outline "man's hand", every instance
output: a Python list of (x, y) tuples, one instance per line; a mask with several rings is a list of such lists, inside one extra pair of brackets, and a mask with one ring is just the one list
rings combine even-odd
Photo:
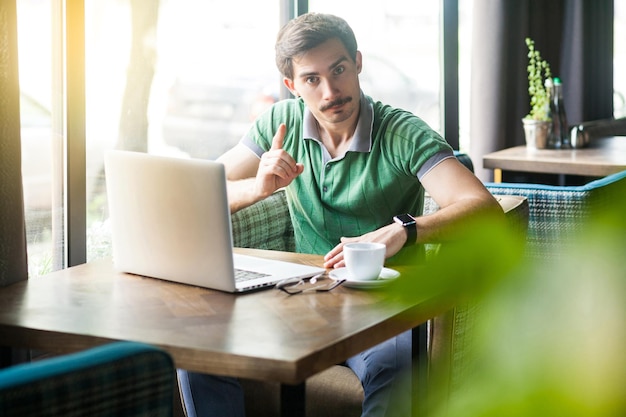
[(386, 252), (385, 257), (388, 258), (394, 255), (402, 249), (407, 237), (403, 227), (397, 223), (393, 223), (358, 237), (342, 237), (341, 242), (330, 251), (324, 258), (324, 268), (334, 268), (345, 267), (343, 251), (343, 246), (348, 243), (355, 242), (378, 242), (386, 245)]
[(303, 164), (296, 162), (291, 155), (282, 149), (284, 137), (286, 132), (286, 126), (281, 124), (273, 139), (271, 149), (262, 155), (257, 173), (255, 186), (257, 194), (262, 197), (267, 197), (277, 190), (288, 185), (298, 176), (303, 172), (304, 168)]

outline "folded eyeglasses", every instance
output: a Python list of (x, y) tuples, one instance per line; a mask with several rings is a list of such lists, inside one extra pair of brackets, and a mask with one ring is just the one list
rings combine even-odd
[(328, 292), (341, 285), (346, 279), (342, 279), (336, 280), (329, 277), (325, 271), (324, 273), (305, 278), (292, 278), (281, 281), (276, 284), (274, 287), (288, 294), (293, 295), (308, 292)]

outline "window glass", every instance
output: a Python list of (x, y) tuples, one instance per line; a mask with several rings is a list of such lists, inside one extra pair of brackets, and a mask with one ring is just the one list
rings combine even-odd
[(57, 107), (53, 106), (52, 95), (53, 65), (52, 55), (53, 47), (60, 37), (54, 33), (53, 22), (52, 2), (32, 0), (17, 0), (18, 57), (19, 61), (22, 170), (27, 243), (29, 276), (34, 277), (63, 267), (63, 252), (62, 159), (61, 154), (62, 150), (61, 135), (53, 135), (53, 126), (60, 113)]
[(274, 63), (274, 40), (279, 27), (279, 2), (261, 2), (254, 0), (227, 2), (212, 0), (110, 1), (86, 0), (87, 190), (88, 223), (87, 250), (88, 260), (106, 256), (110, 253), (103, 165), (103, 154), (108, 149), (126, 149), (179, 157), (214, 159), (239, 141), (256, 115), (277, 99), (280, 79)]
[(359, 48), (363, 55), (363, 68), (360, 79), (364, 93), (379, 101), (408, 110), (422, 118), (435, 130), (440, 130), (439, 96), (440, 92), (441, 70), (439, 49), (440, 29), (440, 1), (430, 1), (388, 0), (365, 3), (358, 0), (309, 0), (309, 11), (335, 14), (345, 19), (351, 26), (355, 34)]
[(615, 1), (614, 8), (615, 15), (614, 24), (614, 118), (622, 118), (626, 117), (626, 2), (622, 1)]

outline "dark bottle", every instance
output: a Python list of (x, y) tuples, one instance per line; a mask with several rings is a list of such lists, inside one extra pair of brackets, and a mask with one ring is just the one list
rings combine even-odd
[(553, 83), (553, 106), (554, 110), (553, 115), (553, 130), (555, 126), (554, 119), (555, 115), (558, 115), (558, 125), (560, 140), (560, 148), (571, 148), (570, 135), (563, 98), (563, 93), (561, 80), (558, 78), (554, 78)]
[(547, 148), (556, 149), (561, 148), (561, 137), (562, 139), (558, 104), (557, 93), (553, 79), (548, 78), (545, 82), (545, 85), (549, 100), (548, 104), (549, 108), (548, 114), (551, 120), (551, 127), (546, 146)]

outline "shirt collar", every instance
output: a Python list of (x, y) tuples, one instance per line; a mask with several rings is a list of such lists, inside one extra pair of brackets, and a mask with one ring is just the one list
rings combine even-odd
[[(352, 141), (350, 146), (349, 151), (364, 152), (370, 152), (372, 145), (373, 117), (373, 105), (370, 99), (360, 91), (360, 114)], [(305, 106), (303, 118), (303, 139), (311, 139), (321, 143), (317, 122), (310, 110)]]

